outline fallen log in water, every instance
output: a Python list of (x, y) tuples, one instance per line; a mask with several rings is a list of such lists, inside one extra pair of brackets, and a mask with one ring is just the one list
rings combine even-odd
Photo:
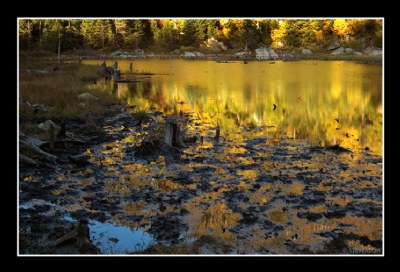
[(141, 82), (144, 80), (137, 80), (125, 79), (122, 79), (114, 81), (117, 83), (132, 83)]
[[(45, 152), (49, 150), (53, 152), (60, 150), (67, 150), (71, 144), (74, 145), (81, 145), (87, 143), (79, 139), (71, 139), (67, 138), (47, 141), (42, 141), (38, 139), (28, 136), (21, 132), (19, 134), (19, 146), (20, 148), (19, 161), (22, 165), (33, 166), (40, 166), (53, 167), (49, 164), (47, 164), (35, 159), (36, 158), (43, 158), (47, 161), (55, 164), (58, 157), (54, 155), (47, 152)], [(34, 157), (29, 156), (28, 154), (32, 154)]]
[[(64, 138), (66, 139), (62, 139), (54, 140), (53, 142), (55, 151), (64, 150), (70, 150), (69, 145), (81, 145), (86, 144), (86, 142), (79, 140)], [(45, 141), (41, 146), (41, 148), (46, 149), (46, 150), (51, 149), (51, 142)]]
[(38, 166), (38, 162), (32, 159), (21, 154), (19, 154), (19, 160), (20, 164), (25, 165)]
[(26, 135), (20, 131), (19, 136), (19, 145), (20, 149), (25, 149), (35, 153), (37, 155), (44, 158), (50, 162), (55, 163), (57, 158), (57, 156), (53, 155), (42, 150), (41, 148), (46, 142), (37, 139)]
[(24, 69), (20, 69), (20, 71), (28, 73), (44, 74), (48, 74), (50, 72), (47, 70), (40, 70)]

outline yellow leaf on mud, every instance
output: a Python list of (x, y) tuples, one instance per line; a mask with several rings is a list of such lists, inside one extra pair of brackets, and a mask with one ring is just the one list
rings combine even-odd
[(52, 191), (53, 195), (56, 195), (57, 196), (61, 194), (62, 193), (58, 190), (54, 190)]

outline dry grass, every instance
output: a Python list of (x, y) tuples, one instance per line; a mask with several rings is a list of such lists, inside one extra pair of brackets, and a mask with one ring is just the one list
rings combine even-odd
[[(19, 77), (19, 96), (27, 100), (32, 104), (38, 103), (53, 107), (53, 111), (47, 113), (43, 112), (33, 116), (32, 109), (20, 107), (20, 111), (25, 117), (46, 118), (53, 119), (74, 118), (81, 119), (85, 118), (89, 112), (99, 115), (104, 112), (104, 105), (117, 102), (109, 87), (100, 83), (93, 84), (94, 80), (101, 78), (102, 74), (100, 67), (97, 67), (73, 63), (59, 64), (43, 61), (43, 58), (21, 58)], [(82, 107), (77, 95), (88, 92), (99, 98), (99, 102), (87, 103)], [(45, 70), (50, 71), (46, 74), (30, 73), (25, 72), (25, 69), (38, 70)], [(52, 70), (56, 65), (62, 72), (53, 72)]]

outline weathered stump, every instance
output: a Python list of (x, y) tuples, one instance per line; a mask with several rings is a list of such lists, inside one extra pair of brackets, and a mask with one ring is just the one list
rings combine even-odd
[(219, 141), (220, 133), (220, 127), (218, 123), (217, 124), (216, 131), (215, 140), (218, 141)]
[(61, 129), (60, 130), (58, 134), (57, 133), (57, 138), (65, 138), (66, 136), (66, 126), (65, 121), (62, 121), (60, 124)]
[(165, 128), (164, 139), (165, 143), (171, 146), (178, 147), (185, 146), (182, 140), (181, 141), (180, 130), (180, 126), (178, 123), (174, 122), (168, 122), (167, 124), (166, 122)]

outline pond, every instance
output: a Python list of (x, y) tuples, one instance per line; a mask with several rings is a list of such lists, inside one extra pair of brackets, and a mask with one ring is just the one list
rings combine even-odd
[[(124, 79), (134, 79), (134, 83), (119, 83), (115, 91), (119, 98), (132, 106), (127, 110), (120, 106), (117, 115), (105, 116), (102, 128), (107, 135), (106, 141), (89, 147), (84, 153), (89, 157), (88, 165), (79, 167), (67, 161), (53, 170), (40, 169), (34, 173), (25, 173), (21, 178), (20, 193), (26, 196), (34, 195), (35, 201), (20, 201), (20, 214), (28, 232), (33, 216), (63, 215), (75, 220), (89, 218), (90, 238), (103, 254), (141, 253), (148, 248), (157, 250), (183, 244), (179, 252), (201, 254), (352, 254), (357, 253), (378, 254), (382, 252), (382, 66), (342, 61), (250, 62), (246, 65), (240, 62), (220, 63), (202, 60), (153, 60), (118, 60)], [(188, 139), (196, 136), (195, 142), (185, 142), (185, 146), (172, 152), (157, 153), (146, 158), (136, 151), (146, 143), (163, 151), (165, 146), (155, 146), (153, 140), (162, 134), (163, 125), (172, 113), (178, 115), (184, 136)], [(217, 125), (221, 128), (221, 139), (215, 139)], [(86, 60), (88, 64), (99, 65), (102, 61)], [(323, 148), (338, 144), (346, 148)], [(129, 66), (132, 61), (134, 70), (135, 74), (130, 73)], [(140, 122), (137, 117), (148, 116)], [(114, 61), (109, 60), (106, 65), (111, 66)], [(102, 82), (94, 86), (102, 89)], [(172, 254), (169, 250), (160, 253)]]
[[(338, 144), (349, 149), (358, 150), (369, 148), (372, 153), (382, 154), (382, 65), (361, 64), (347, 61), (339, 61), (255, 62), (250, 62), (245, 65), (241, 62), (218, 63), (205, 60), (118, 60), (120, 69), (125, 78), (132, 78), (128, 67), (132, 61), (134, 72), (148, 72), (156, 75), (141, 78), (139, 83), (118, 83), (118, 97), (125, 100), (131, 105), (135, 105), (137, 110), (156, 110), (171, 114), (189, 111), (214, 125), (219, 124), (222, 133), (225, 137), (244, 128), (264, 127), (269, 130), (278, 131), (297, 139), (310, 139), (317, 145), (326, 146)], [(84, 63), (99, 65), (102, 61), (88, 61)], [(111, 66), (114, 61), (108, 60), (106, 65)]]

